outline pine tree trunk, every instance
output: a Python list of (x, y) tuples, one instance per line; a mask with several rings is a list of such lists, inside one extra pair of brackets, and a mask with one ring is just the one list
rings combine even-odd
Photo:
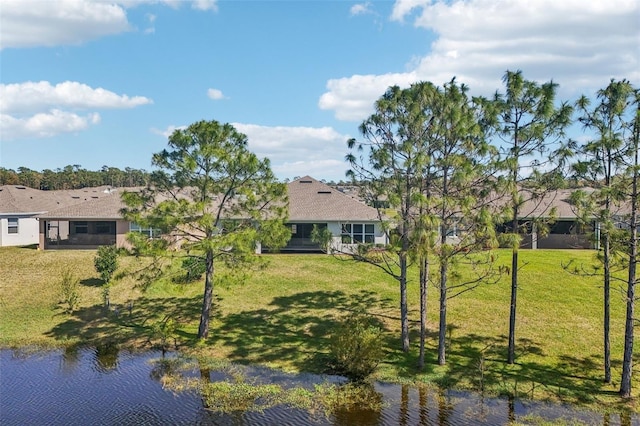
[[(447, 322), (446, 324), (447, 296), (447, 259), (442, 258), (440, 261), (440, 296), (439, 304), (440, 308), (439, 317), (439, 328), (438, 351), (438, 365), (446, 365), (446, 330)], [(443, 230), (443, 234), (441, 240), (441, 245), (446, 244), (446, 230)]]
[(402, 348), (403, 352), (408, 352), (410, 347), (409, 336), (408, 308), (407, 299), (407, 256), (406, 251), (400, 252), (400, 278), (399, 282), (400, 286), (400, 301), (401, 323), (401, 330)]
[(210, 316), (213, 298), (213, 282), (214, 274), (213, 253), (209, 252), (206, 255), (206, 266), (205, 285), (201, 315), (198, 332), (198, 339), (207, 339), (209, 332), (209, 328)]
[(603, 307), (604, 313), (603, 325), (604, 353), (604, 383), (611, 383), (611, 360), (610, 337), (610, 240), (608, 231), (603, 235), (604, 249), (603, 259), (604, 267)]
[(421, 260), (420, 267), (420, 338), (419, 361), (418, 366), (421, 371), (424, 367), (426, 335), (427, 331), (427, 301), (429, 262), (426, 256)]
[(630, 232), (631, 231), (629, 253), (629, 267), (627, 295), (627, 303), (625, 327), (625, 339), (622, 370), (622, 376), (620, 390), (621, 397), (626, 398), (631, 397), (632, 381), (633, 359), (635, 300), (635, 291), (638, 248), (638, 181), (639, 177), (637, 168), (639, 163), (638, 154), (638, 139), (640, 138), (637, 120), (634, 126), (635, 157), (634, 160), (634, 170), (632, 182)]
[(439, 330), (438, 355), (438, 365), (446, 365), (446, 318), (447, 300), (446, 285), (447, 287), (446, 278), (446, 266), (441, 266), (440, 300)]
[[(508, 346), (508, 351), (507, 364), (515, 364), (515, 338), (516, 316), (517, 299), (518, 277), (518, 261), (519, 247), (514, 246), (512, 254), (511, 277), (511, 288), (510, 311), (509, 327)], [(518, 234), (518, 210), (517, 206), (514, 206), (513, 210), (512, 231), (517, 237)]]

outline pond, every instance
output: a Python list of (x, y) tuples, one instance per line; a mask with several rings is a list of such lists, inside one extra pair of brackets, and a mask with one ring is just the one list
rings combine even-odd
[[(475, 394), (378, 383), (373, 387), (384, 403), (377, 411), (358, 408), (338, 410), (327, 416), (318, 413), (278, 406), (259, 412), (235, 412), (231, 414), (221, 414), (206, 410), (200, 395), (192, 391), (175, 393), (163, 388), (161, 381), (163, 370), (157, 361), (163, 358), (162, 352), (130, 353), (109, 345), (96, 348), (33, 353), (6, 350), (0, 351), (0, 425), (278, 425), (467, 425), (471, 424), (501, 425), (526, 418), (531, 415), (549, 420), (562, 419), (581, 422), (590, 425), (640, 425), (639, 415), (619, 414), (606, 415), (576, 410), (562, 405), (495, 398), (485, 398)], [(265, 383), (274, 383), (284, 387), (299, 386), (312, 388), (314, 383), (341, 383), (344, 379), (334, 376), (292, 375), (259, 368), (239, 367), (248, 378)], [(215, 380), (223, 375), (214, 373), (208, 377)], [(199, 378), (202, 372), (193, 370), (192, 375)]]

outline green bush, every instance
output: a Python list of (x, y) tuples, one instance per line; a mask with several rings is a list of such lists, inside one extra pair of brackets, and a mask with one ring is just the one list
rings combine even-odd
[(180, 280), (186, 283), (194, 282), (201, 279), (202, 275), (206, 272), (206, 265), (204, 259), (197, 257), (188, 257), (182, 260), (182, 267), (185, 272), (185, 276)]
[(96, 270), (99, 274), (104, 283), (108, 283), (118, 267), (118, 248), (114, 245), (112, 246), (100, 246), (97, 251), (97, 255), (94, 259), (94, 265)]
[(374, 372), (384, 356), (384, 351), (382, 341), (382, 330), (375, 319), (365, 314), (353, 314), (340, 323), (331, 340), (331, 354), (336, 372), (345, 376), (354, 381), (363, 381)]
[(78, 306), (79, 302), (79, 280), (70, 269), (64, 269), (60, 281), (60, 296), (62, 300), (61, 302), (65, 305), (65, 309), (68, 313), (72, 313)]

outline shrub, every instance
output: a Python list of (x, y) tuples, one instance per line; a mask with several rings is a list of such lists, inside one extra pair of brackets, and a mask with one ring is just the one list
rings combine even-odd
[(331, 340), (331, 353), (335, 366), (336, 371), (354, 381), (363, 381), (373, 373), (384, 356), (384, 351), (382, 343), (382, 330), (375, 319), (365, 314), (353, 314), (340, 323)]
[(118, 263), (117, 259), (118, 255), (118, 248), (114, 245), (112, 246), (100, 246), (94, 259), (94, 265), (96, 270), (99, 274), (104, 283), (108, 283), (118, 267)]
[(61, 302), (66, 305), (66, 311), (71, 314), (77, 307), (79, 303), (79, 280), (70, 269), (63, 270), (60, 282), (60, 295), (62, 300)]
[(183, 279), (184, 283), (188, 283), (199, 280), (206, 271), (206, 265), (204, 259), (197, 257), (188, 257), (182, 260), (182, 267), (185, 271), (185, 275)]

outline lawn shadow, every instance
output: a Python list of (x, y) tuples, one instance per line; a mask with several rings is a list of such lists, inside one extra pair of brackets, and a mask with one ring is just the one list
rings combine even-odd
[(598, 376), (600, 360), (593, 356), (580, 357), (574, 356), (562, 356), (558, 364), (550, 365), (534, 360), (545, 356), (543, 349), (534, 341), (527, 339), (517, 339), (516, 346), (517, 356), (515, 365), (506, 364), (507, 344), (507, 336), (490, 337), (471, 333), (452, 337), (448, 354), (447, 372), (437, 384), (448, 388), (467, 387), (472, 386), (474, 390), (482, 392), (489, 389), (502, 395), (528, 399), (538, 399), (552, 396), (556, 399), (569, 403), (580, 404), (593, 402), (597, 397), (611, 394), (603, 386), (602, 378)]
[(80, 279), (80, 284), (84, 286), (91, 287), (101, 287), (104, 285), (104, 281), (102, 279), (96, 278), (89, 278), (81, 280)]
[(223, 317), (218, 330), (212, 331), (210, 341), (215, 344), (219, 344), (230, 350), (230, 360), (236, 362), (266, 364), (273, 362), (284, 363), (294, 366), (301, 371), (322, 373), (327, 371), (330, 336), (342, 320), (351, 313), (363, 311), (371, 313), (384, 312), (392, 308), (389, 300), (381, 299), (373, 292), (363, 290), (355, 294), (347, 294), (341, 291), (325, 291), (303, 292), (288, 296), (275, 297), (265, 308), (229, 314)]
[(133, 348), (155, 347), (160, 345), (161, 340), (164, 344), (168, 338), (173, 346), (192, 344), (196, 338), (195, 334), (187, 333), (178, 329), (196, 319), (200, 312), (202, 300), (201, 296), (195, 296), (191, 298), (149, 298), (145, 297), (120, 305), (111, 305), (109, 309), (102, 305), (97, 305), (81, 308), (68, 315), (67, 319), (59, 323), (45, 334), (60, 341), (79, 341), (85, 345), (96, 346), (107, 342)]

